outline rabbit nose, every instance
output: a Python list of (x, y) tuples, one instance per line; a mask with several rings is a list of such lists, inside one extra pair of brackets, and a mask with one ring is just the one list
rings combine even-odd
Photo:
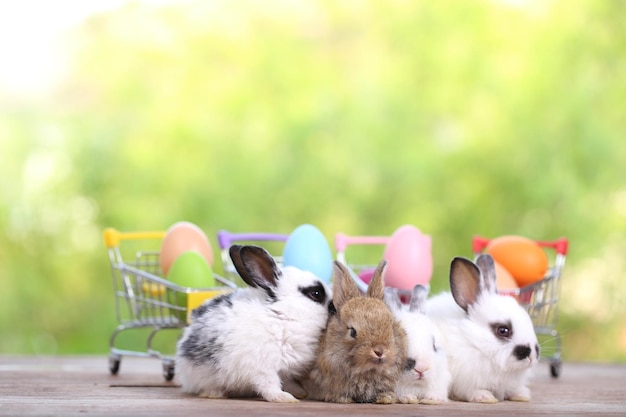
[(414, 369), (418, 376), (418, 379), (423, 379), (425, 375), (425, 374), (429, 369), (429, 367), (427, 366), (416, 366)]
[(514, 356), (519, 360), (523, 360), (529, 358), (532, 352), (532, 349), (527, 345), (516, 345), (513, 351)]
[(382, 349), (374, 349), (374, 353), (378, 358), (382, 358), (384, 353)]

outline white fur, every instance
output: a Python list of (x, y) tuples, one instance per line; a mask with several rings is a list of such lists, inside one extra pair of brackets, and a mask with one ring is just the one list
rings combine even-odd
[[(476, 301), (468, 305), (467, 312), (456, 303), (451, 293), (444, 293), (429, 299), (427, 303), (427, 313), (435, 322), (443, 336), (442, 341), (448, 354), (448, 364), (452, 377), (450, 389), (450, 398), (464, 401), (490, 403), (505, 400), (530, 401), (531, 394), (527, 384), (532, 368), (538, 361), (538, 344), (532, 321), (527, 313), (513, 297), (495, 294), (495, 282), (486, 284), (482, 281), (491, 278), (481, 275), (481, 282), (482, 289)], [(508, 323), (512, 324), (513, 334), (509, 340), (501, 340), (495, 336), (491, 326), (495, 323)], [(516, 345), (528, 345), (531, 349), (530, 357), (521, 360), (517, 359), (512, 353)], [(484, 275), (492, 274), (486, 271)]]
[[(446, 353), (440, 342), (441, 336), (437, 328), (429, 318), (423, 314), (419, 313), (402, 312), (396, 316), (407, 333), (408, 341), (408, 357), (414, 359), (416, 363), (413, 369), (403, 372), (396, 389), (396, 393), (400, 401), (407, 403), (418, 402), (428, 404), (435, 404), (448, 402), (448, 387), (451, 376), (448, 367)], [(437, 351), (433, 350), (433, 340)]]
[[(246, 288), (238, 290), (230, 296), (232, 305), (223, 302), (216, 306), (210, 307), (187, 328), (178, 344), (176, 363), (176, 377), (185, 392), (211, 398), (221, 398), (229, 396), (247, 396), (259, 394), (267, 401), (286, 402), (298, 401), (292, 394), (283, 390), (285, 386), (307, 372), (314, 362), (319, 339), (328, 317), (328, 302), (331, 296), (329, 288), (323, 283), (327, 297), (325, 304), (316, 303), (304, 296), (298, 289), (322, 282), (311, 273), (292, 267), (285, 267), (280, 274), (278, 285), (274, 290), (276, 297), (274, 302), (262, 288)], [(296, 384), (294, 394), (302, 398), (306, 393)], [(194, 359), (189, 357), (190, 346), (201, 351), (190, 353), (198, 356)], [(191, 345), (186, 341), (192, 336), (200, 341)], [(200, 350), (208, 346), (207, 353)]]

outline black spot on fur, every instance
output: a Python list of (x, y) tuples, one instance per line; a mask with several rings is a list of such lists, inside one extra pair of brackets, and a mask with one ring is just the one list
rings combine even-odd
[(404, 371), (409, 371), (415, 368), (416, 362), (415, 360), (411, 358), (407, 358), (407, 359), (403, 368)]
[(223, 294), (204, 303), (192, 311), (192, 318), (195, 319), (205, 315), (208, 312), (216, 308), (221, 305), (225, 305), (229, 308), (232, 307), (232, 292), (227, 294)]
[(529, 345), (516, 345), (513, 351), (513, 355), (519, 360), (523, 360), (529, 357), (532, 351)]
[(223, 349), (223, 345), (217, 341), (217, 336), (212, 336), (207, 339), (200, 337), (198, 333), (191, 333), (182, 344), (181, 349), (182, 356), (190, 360), (197, 366), (204, 364), (215, 364), (217, 361), (218, 353)]

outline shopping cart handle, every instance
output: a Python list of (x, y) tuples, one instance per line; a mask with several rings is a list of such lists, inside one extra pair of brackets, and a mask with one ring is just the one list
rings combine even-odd
[(153, 231), (131, 232), (121, 232), (116, 229), (110, 227), (105, 229), (103, 233), (103, 237), (105, 244), (107, 248), (112, 248), (120, 246), (120, 241), (124, 240), (161, 239), (165, 236), (165, 231)]
[(543, 247), (550, 247), (554, 249), (558, 254), (562, 255), (566, 255), (568, 251), (568, 238), (561, 237), (554, 241), (537, 241), (538, 244)]
[(472, 242), (472, 251), (477, 254), (483, 251), (490, 241), (490, 239), (485, 238), (478, 236), (474, 236)]
[(349, 236), (343, 233), (337, 233), (335, 236), (335, 247), (338, 252), (344, 252), (347, 246), (354, 244), (367, 245), (386, 245), (389, 241), (391, 237), (385, 236)]
[[(553, 248), (558, 254), (562, 255), (566, 255), (568, 250), (568, 238), (561, 237), (553, 241), (536, 241), (537, 244), (543, 247)], [(472, 242), (472, 247), (473, 253), (477, 254), (482, 252), (490, 242), (490, 239), (485, 238), (478, 236), (474, 236)]]
[(220, 230), (217, 235), (218, 243), (221, 249), (225, 249), (230, 247), (234, 241), (286, 241), (289, 235), (285, 234), (267, 233), (231, 233), (225, 230)]

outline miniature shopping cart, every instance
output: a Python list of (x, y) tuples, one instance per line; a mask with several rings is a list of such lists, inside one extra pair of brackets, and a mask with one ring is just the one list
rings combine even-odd
[[(278, 265), (282, 265), (282, 256), (278, 255), (278, 251), (288, 239), (289, 235), (285, 234), (258, 232), (236, 233), (232, 233), (226, 230), (220, 230), (217, 235), (218, 244), (220, 248), (221, 259), (224, 273), (224, 276), (241, 285), (242, 285), (241, 279), (236, 270), (229, 253), (229, 249), (232, 244), (245, 242), (250, 243), (262, 243), (264, 248), (270, 253)], [(271, 242), (277, 242), (273, 248)]]
[[(542, 354), (544, 358), (551, 353), (549, 359), (551, 377), (557, 378), (560, 374), (561, 366), (561, 345), (560, 336), (556, 328), (558, 315), (558, 304), (561, 274), (565, 263), (568, 246), (568, 241), (565, 237), (552, 241), (536, 241), (537, 245), (554, 252), (554, 262), (540, 281), (514, 290), (500, 291), (504, 293), (514, 296), (528, 312), (532, 320), (537, 335), (542, 343), (542, 337), (546, 339), (542, 345)], [(475, 236), (472, 242), (472, 249), (475, 256), (484, 251), (491, 239)]]
[[(189, 313), (207, 299), (233, 290), (237, 286), (233, 281), (214, 274), (220, 286), (204, 289), (181, 287), (163, 278), (159, 262), (159, 253), (160, 243), (166, 232), (140, 232), (126, 233), (107, 227), (103, 235), (108, 252), (111, 266), (117, 318), (119, 324), (110, 338), (109, 369), (113, 375), (118, 373), (122, 356), (154, 357), (162, 360), (164, 378), (169, 381), (173, 379), (175, 370), (173, 357), (162, 353), (153, 347), (154, 337), (163, 330), (184, 328), (188, 323)], [(116, 347), (116, 340), (120, 333), (136, 329), (151, 329), (146, 341), (145, 350), (127, 350)], [(139, 244), (153, 247), (148, 250), (136, 250)]]

